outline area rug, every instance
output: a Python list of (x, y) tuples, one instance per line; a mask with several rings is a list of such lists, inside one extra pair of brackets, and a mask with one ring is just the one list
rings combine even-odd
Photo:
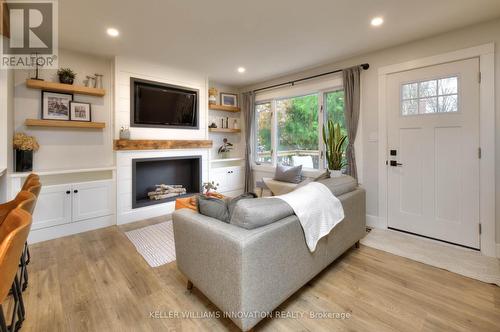
[(373, 229), (360, 241), (364, 245), (433, 266), (440, 268), (468, 277), (500, 286), (500, 260), (496, 258), (484, 256), (480, 252), (424, 238), (390, 230)]
[(156, 267), (175, 261), (176, 257), (175, 250), (175, 246), (172, 221), (168, 221), (134, 230), (125, 233), (129, 240), (133, 243), (137, 250), (151, 267)]

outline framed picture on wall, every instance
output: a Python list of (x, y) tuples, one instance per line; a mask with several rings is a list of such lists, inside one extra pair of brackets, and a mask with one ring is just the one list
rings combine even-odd
[(226, 106), (230, 106), (237, 107), (238, 105), (238, 94), (228, 93), (221, 92), (220, 95), (220, 99), (221, 105)]
[(51, 92), (49, 91), (42, 91), (42, 114), (41, 118), (48, 120), (70, 120), (70, 103), (73, 99), (73, 95), (71, 94)]
[(73, 121), (79, 121), (90, 122), (91, 120), (91, 104), (89, 103), (77, 102), (71, 101), (70, 104), (70, 120)]

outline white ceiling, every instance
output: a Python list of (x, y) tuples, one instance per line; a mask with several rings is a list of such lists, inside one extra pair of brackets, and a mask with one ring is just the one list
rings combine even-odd
[[(265, 80), (305, 68), (331, 62), (353, 55), (380, 49), (495, 18), (500, 16), (500, 0), (311, 0), (305, 1), (277, 0), (64, 0), (59, 0), (59, 21), (60, 47), (108, 56), (119, 55), (130, 55), (180, 68), (204, 73), (213, 81), (238, 86)], [(371, 28), (370, 23), (371, 17), (384, 16), (385, 24), (378, 28)], [(107, 27), (116, 27), (120, 32), (120, 36), (114, 39), (106, 35)], [(236, 70), (239, 65), (247, 68), (246, 74), (238, 74)]]

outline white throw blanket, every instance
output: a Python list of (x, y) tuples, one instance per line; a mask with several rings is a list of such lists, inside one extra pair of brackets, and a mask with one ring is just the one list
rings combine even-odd
[(330, 233), (333, 228), (344, 219), (344, 211), (341, 203), (339, 199), (335, 197), (327, 187), (321, 183), (317, 182), (311, 182), (304, 186), (298, 188), (292, 192), (275, 197), (283, 200), (291, 206), (298, 218), (304, 231), (306, 243), (310, 251), (314, 252), (317, 244), (321, 238)]

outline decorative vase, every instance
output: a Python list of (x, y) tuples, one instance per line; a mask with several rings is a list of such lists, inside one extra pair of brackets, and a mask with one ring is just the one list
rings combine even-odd
[(67, 84), (68, 84), (72, 85), (74, 82), (74, 78), (68, 77), (69, 76), (59, 75), (59, 79), (60, 83)]
[(17, 150), (16, 148), (15, 153), (15, 171), (18, 172), (31, 172), (33, 169), (33, 151), (31, 150)]
[(223, 159), (228, 159), (229, 157), (230, 152), (228, 151), (224, 152), (220, 152), (220, 158)]
[(330, 170), (330, 176), (333, 178), (339, 177), (343, 176), (342, 171), (343, 170)]
[(218, 92), (216, 88), (209, 88), (209, 105), (213, 105), (217, 104), (217, 92)]
[(103, 75), (101, 74), (97, 74), (96, 72), (95, 77), (95, 88), (102, 89), (103, 87)]
[(123, 128), (123, 126), (120, 130), (119, 135), (120, 139), (125, 140), (129, 140), (130, 138), (130, 130), (126, 128)]

